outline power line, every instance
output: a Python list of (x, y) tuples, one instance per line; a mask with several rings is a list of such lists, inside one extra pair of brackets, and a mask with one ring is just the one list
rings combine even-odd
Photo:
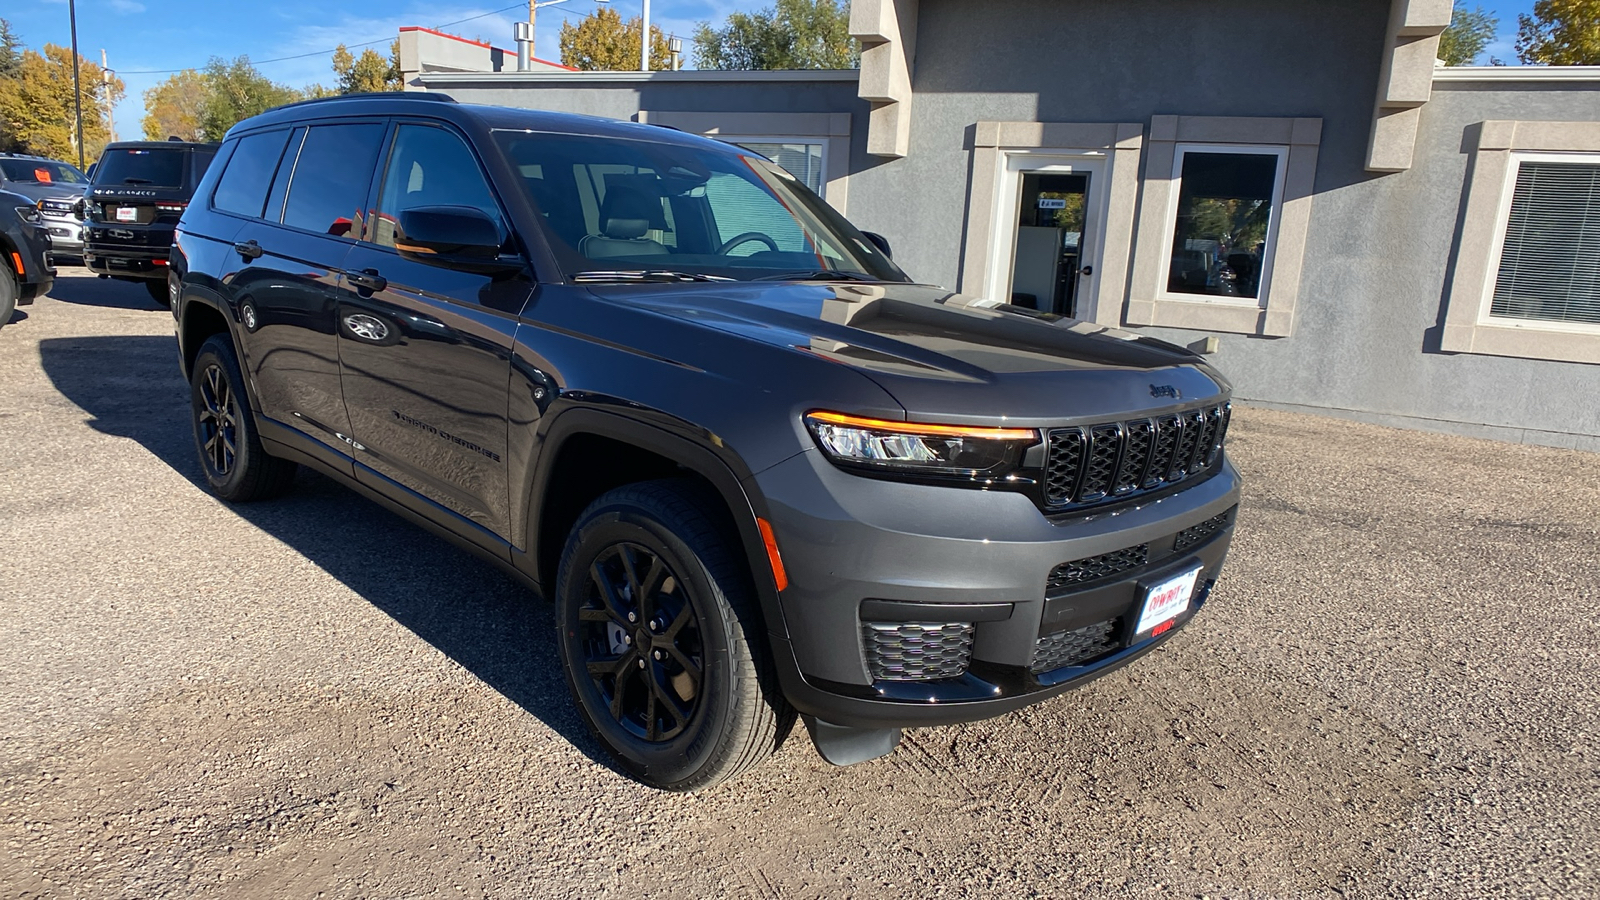
[[(440, 30), (493, 15), (524, 7), (526, 3), (517, 3), (512, 5), (455, 21), (433, 26), (434, 30)], [(273, 63), (314, 57), (334, 53), (338, 48), (262, 60), (251, 60), (251, 65), (256, 66)], [(188, 69), (176, 69), (174, 70), (118, 70), (117, 75), (150, 74), (174, 74)], [(387, 37), (364, 42), (343, 45), (348, 49), (365, 47), (393, 40)]]

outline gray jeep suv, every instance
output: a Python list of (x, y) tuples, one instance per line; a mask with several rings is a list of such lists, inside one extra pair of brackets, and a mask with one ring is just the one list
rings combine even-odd
[(697, 790), (743, 771), (774, 752), (799, 713), (824, 758), (845, 765), (891, 752), (902, 729), (981, 719), (1040, 702), (1141, 656), (1170, 638), (1206, 604), (1230, 542), (1240, 484), (1224, 453), (1230, 385), (1199, 357), (1160, 341), (913, 283), (890, 259), (884, 239), (859, 231), (782, 168), (739, 148), (649, 125), (455, 103), (434, 93), (312, 100), (268, 112), (232, 128), (182, 218), (171, 255), (181, 366), (190, 383), (196, 452), (211, 490), (231, 502), (268, 498), (289, 487), (297, 464), (311, 467), (500, 565), (553, 602), (560, 661), (583, 719), (624, 770), (662, 789)]

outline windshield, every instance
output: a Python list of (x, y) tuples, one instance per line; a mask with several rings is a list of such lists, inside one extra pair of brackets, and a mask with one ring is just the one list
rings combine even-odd
[(0, 169), (6, 180), (18, 183), (67, 184), (87, 184), (87, 179), (79, 170), (68, 164), (54, 161), (12, 158), (0, 160)]
[(103, 186), (127, 184), (166, 187), (181, 187), (183, 183), (183, 158), (186, 151), (180, 149), (152, 148), (115, 148), (106, 150), (96, 170), (95, 184)]
[(908, 281), (904, 274), (878, 248), (792, 175), (764, 159), (719, 148), (609, 137), (497, 131), (497, 141), (521, 176), (521, 183), (543, 216), (547, 236), (568, 276), (585, 275), (585, 279), (642, 272), (743, 280), (819, 277), (820, 272), (854, 280)]

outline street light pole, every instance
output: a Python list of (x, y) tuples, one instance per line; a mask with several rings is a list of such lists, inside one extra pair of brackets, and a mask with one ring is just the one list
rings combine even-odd
[(643, 0), (641, 43), (641, 61), (640, 70), (644, 72), (650, 72), (650, 0)]
[(74, 102), (76, 121), (76, 140), (78, 151), (80, 169), (85, 168), (85, 155), (80, 80), (80, 61), (78, 51), (75, 12), (75, 0), (69, 0), (69, 18), (71, 33), (71, 48), (73, 72)]
[(108, 68), (106, 52), (102, 47), (101, 53), (102, 57), (102, 69), (101, 76), (105, 93), (109, 140), (116, 141), (116, 131), (114, 121), (114, 105), (112, 95), (112, 82), (115, 76), (113, 71)]

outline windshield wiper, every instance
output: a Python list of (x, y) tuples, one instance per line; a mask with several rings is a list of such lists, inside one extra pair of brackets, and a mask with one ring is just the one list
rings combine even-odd
[(751, 279), (753, 281), (859, 281), (876, 282), (881, 280), (866, 274), (842, 270), (817, 270), (813, 271), (796, 272), (762, 276)]
[(152, 184), (153, 182), (149, 179), (134, 177), (128, 177), (123, 179), (122, 184)]
[(598, 283), (621, 282), (648, 283), (697, 282), (731, 282), (737, 279), (720, 276), (664, 270), (631, 270), (627, 271), (595, 271), (581, 272), (573, 275), (571, 280), (576, 283)]

